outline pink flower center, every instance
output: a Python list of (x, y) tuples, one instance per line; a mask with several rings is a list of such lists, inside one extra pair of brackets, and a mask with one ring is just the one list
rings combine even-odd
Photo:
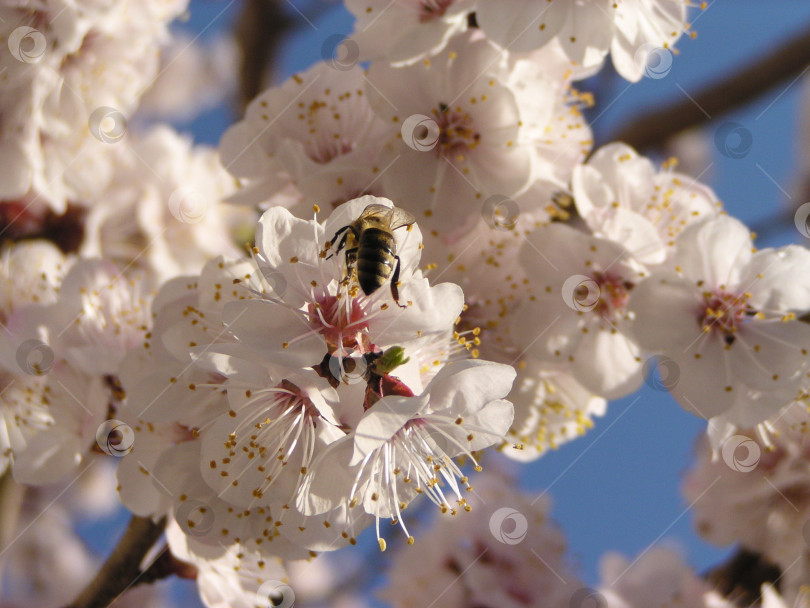
[(451, 158), (462, 156), (468, 151), (476, 147), (480, 140), (480, 135), (473, 127), (473, 118), (460, 107), (453, 109), (441, 102), (437, 111), (435, 108), (433, 112), (440, 131), (437, 149), (440, 156)]
[(352, 299), (348, 310), (344, 300), (329, 294), (325, 294), (316, 298), (316, 302), (308, 305), (309, 320), (314, 329), (324, 336), (331, 354), (339, 348), (346, 349), (356, 349), (361, 353), (371, 351), (366, 332), (368, 325), (365, 321), (365, 313), (356, 300)]
[(341, 115), (338, 107), (325, 101), (315, 100), (308, 107), (302, 108), (297, 118), (305, 124), (300, 126), (306, 129), (307, 135), (303, 143), (306, 154), (313, 161), (319, 164), (326, 164), (340, 156), (348, 154), (354, 150), (356, 143), (346, 136), (339, 127), (341, 123), (335, 120)]
[(592, 286), (585, 284), (578, 286), (574, 293), (574, 300), (587, 306), (587, 300), (597, 295), (598, 299), (592, 309), (591, 309), (605, 318), (612, 318), (617, 312), (625, 310), (629, 297), (629, 292), (633, 289), (634, 284), (617, 275), (607, 272), (597, 272), (592, 275), (593, 280), (598, 288), (598, 295), (592, 293)]
[(340, 156), (348, 154), (354, 150), (354, 143), (343, 141), (333, 140), (320, 140), (317, 145), (308, 150), (308, 156), (315, 162), (321, 164), (325, 164)]
[(320, 413), (308, 396), (304, 394), (298, 386), (284, 378), (276, 388), (289, 392), (287, 393), (279, 393), (276, 399), (277, 412), (280, 414), (292, 406), (297, 406), (293, 411), (303, 411), (303, 413), (308, 419), (316, 420), (320, 417)]
[(734, 335), (747, 316), (754, 314), (748, 303), (749, 294), (734, 294), (719, 290), (705, 293), (699, 312), (699, 322), (704, 333), (714, 332), (723, 336), (726, 342), (730, 345), (734, 340)]

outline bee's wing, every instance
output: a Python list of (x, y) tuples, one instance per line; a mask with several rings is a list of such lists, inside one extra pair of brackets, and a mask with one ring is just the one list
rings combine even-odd
[(379, 204), (370, 204), (364, 209), (358, 218), (358, 220), (362, 219), (366, 219), (374, 217), (385, 216), (392, 211), (392, 208), (385, 205)]
[(409, 212), (397, 207), (394, 207), (389, 210), (391, 215), (390, 216), (389, 228), (393, 231), (401, 227), (410, 225), (416, 223), (416, 218)]

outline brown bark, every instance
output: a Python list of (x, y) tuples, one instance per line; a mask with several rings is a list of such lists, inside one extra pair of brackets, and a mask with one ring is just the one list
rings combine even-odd
[(747, 64), (745, 68), (729, 75), (692, 96), (676, 103), (644, 113), (610, 137), (610, 141), (623, 141), (639, 150), (660, 147), (671, 137), (687, 129), (716, 118), (726, 112), (749, 102), (785, 81), (795, 80), (810, 68), (810, 33), (802, 32), (773, 51)]
[(164, 532), (165, 520), (155, 523), (150, 519), (137, 516), (133, 516), (119, 542), (96, 576), (80, 594), (67, 608), (105, 608), (126, 590), (138, 582), (142, 575), (141, 564), (145, 556)]

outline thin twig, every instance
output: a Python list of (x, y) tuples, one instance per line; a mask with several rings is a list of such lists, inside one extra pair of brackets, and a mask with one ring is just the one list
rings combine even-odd
[(165, 518), (156, 523), (148, 518), (133, 516), (118, 544), (95, 577), (80, 594), (67, 608), (104, 608), (128, 588), (142, 575), (141, 566), (144, 557), (163, 533), (165, 525)]
[(182, 561), (176, 558), (171, 552), (168, 545), (164, 545), (154, 560), (141, 574), (137, 581), (138, 585), (152, 583), (174, 575), (184, 579), (195, 579), (197, 575), (197, 568), (193, 565)]
[(719, 80), (715, 84), (676, 104), (642, 114), (625, 127), (612, 134), (608, 141), (622, 141), (640, 150), (662, 146), (671, 137), (689, 128), (694, 127), (753, 100), (787, 79), (795, 78), (810, 66), (810, 33), (803, 31), (772, 52), (752, 63), (746, 62), (745, 68)]
[(20, 513), (22, 508), (26, 487), (16, 482), (13, 477), (9, 468), (0, 478), (0, 553), (2, 553), (12, 541), (16, 531)]

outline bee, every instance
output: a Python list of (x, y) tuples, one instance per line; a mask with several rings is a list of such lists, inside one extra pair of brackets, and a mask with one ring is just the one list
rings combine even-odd
[(404, 226), (409, 226), (415, 223), (415, 217), (403, 209), (377, 204), (372, 204), (367, 206), (355, 221), (337, 231), (329, 243), (330, 248), (340, 238), (335, 254), (347, 247), (347, 240), (350, 234), (353, 239), (345, 253), (347, 277), (351, 276), (352, 269), (356, 270), (357, 281), (364, 294), (368, 296), (375, 292), (390, 278), (390, 287), (393, 299), (399, 307), (406, 308), (399, 304), (398, 284), (400, 268), (400, 259), (396, 252), (396, 245), (393, 231)]

